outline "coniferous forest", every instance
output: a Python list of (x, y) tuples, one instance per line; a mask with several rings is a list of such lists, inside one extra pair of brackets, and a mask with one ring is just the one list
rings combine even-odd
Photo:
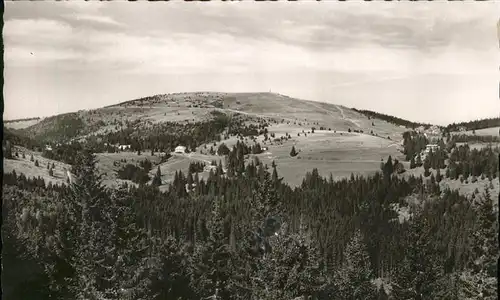
[[(398, 177), (389, 160), (381, 172), (369, 177), (354, 176), (340, 181), (321, 177), (315, 169), (306, 174), (301, 186), (293, 189), (282, 181), (275, 165), (265, 166), (257, 159), (245, 164), (242, 150), (234, 147), (228, 156), (229, 163), (226, 172), (219, 163), (211, 172), (207, 180), (200, 179), (194, 166), (185, 174), (178, 172), (168, 190), (161, 193), (156, 185), (123, 186), (112, 190), (103, 185), (95, 166), (96, 160), (92, 152), (85, 149), (78, 151), (71, 171), (74, 177), (67, 185), (46, 184), (41, 178), (30, 178), (14, 172), (4, 175), (3, 204), (3, 299), (335, 299), (497, 299), (496, 261), (498, 257), (498, 219), (488, 187), (472, 200), (450, 190), (441, 190), (437, 181), (428, 182), (422, 177)], [(478, 160), (478, 155), (459, 148), (451, 161)], [(403, 217), (395, 208), (409, 206), (409, 213)]]

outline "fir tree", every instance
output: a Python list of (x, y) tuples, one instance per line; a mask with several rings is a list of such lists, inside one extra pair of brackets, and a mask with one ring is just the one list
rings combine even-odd
[(438, 181), (438, 183), (442, 181), (442, 176), (439, 168), (438, 167), (436, 174), (436, 178), (435, 179), (437, 183)]
[(162, 183), (161, 178), (162, 174), (161, 173), (160, 166), (158, 166), (157, 171), (153, 179), (152, 184), (154, 186), (160, 186)]
[(421, 167), (422, 165), (422, 161), (420, 153), (418, 153), (417, 156), (416, 161), (416, 165), (417, 167)]
[(393, 161), (392, 163), (392, 158), (390, 155), (389, 157), (386, 163), (385, 163), (383, 171), (385, 177), (386, 176), (388, 179), (393, 174), (394, 170)]
[(207, 242), (199, 245), (195, 246), (195, 251), (191, 259), (193, 268), (189, 271), (193, 288), (202, 297), (221, 297), (215, 299), (230, 299), (230, 293), (228, 286), (232, 267), (229, 259), (230, 255), (230, 251), (227, 237), (224, 233), (224, 219), (221, 198), (216, 198), (213, 203), (212, 207), (212, 211), (208, 227), (210, 233)]
[(424, 161), (424, 176), (427, 177), (431, 174), (429, 170), (430, 168), (430, 160), (428, 156), (427, 156)]
[(298, 154), (294, 146), (292, 146), (292, 148), (290, 152), (290, 156), (293, 157), (294, 157)]
[(372, 284), (371, 280), (374, 279), (369, 256), (363, 240), (363, 236), (360, 230), (357, 230), (344, 250), (344, 263), (338, 273), (336, 282), (337, 288), (342, 299), (376, 299), (377, 295), (376, 287)]
[(474, 249), (475, 255), (477, 259), (475, 263), (478, 268), (480, 265), (482, 270), (491, 277), (495, 276), (496, 266), (496, 260), (498, 256), (498, 250), (496, 238), (497, 234), (495, 228), (498, 228), (498, 221), (493, 208), (493, 203), (489, 188), (487, 186), (478, 204), (478, 224), (477, 229), (474, 233), (474, 237), (476, 248)]
[(414, 157), (412, 157), (410, 161), (410, 169), (412, 169), (416, 168), (416, 163)]
[(438, 259), (437, 252), (429, 237), (430, 230), (431, 230), (429, 221), (425, 216), (417, 215), (411, 222), (407, 238), (407, 251), (400, 267), (396, 269), (395, 280), (393, 287), (393, 295), (395, 299), (426, 299), (432, 296), (436, 288), (435, 284), (437, 279), (441, 276), (443, 271), (440, 267), (440, 263)]

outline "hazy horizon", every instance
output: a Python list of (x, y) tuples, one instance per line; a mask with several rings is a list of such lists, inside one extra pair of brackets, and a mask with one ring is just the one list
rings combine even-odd
[(184, 92), (274, 92), (301, 99), (327, 102), (362, 109), (367, 109), (413, 121), (445, 125), (450, 123), (500, 116), (498, 76), (499, 54), (497, 32), (499, 4), (492, 2), (438, 3), (359, 3), (299, 2), (293, 3), (223, 2), (219, 3), (129, 2), (7, 2), (4, 15), (4, 119), (42, 117), (80, 110), (97, 108), (151, 95)]

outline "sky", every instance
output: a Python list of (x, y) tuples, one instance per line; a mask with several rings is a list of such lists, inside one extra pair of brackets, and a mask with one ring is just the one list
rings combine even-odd
[(229, 92), (274, 92), (298, 98), (333, 103), (361, 109), (369, 109), (411, 120), (443, 125), (453, 122), (500, 116), (499, 83), (500, 50), (497, 30), (500, 8), (500, 2), (363, 2), (244, 2), (135, 2), (18, 1), (6, 2), (4, 17), (4, 119), (54, 115), (66, 112), (95, 108), (156, 94), (204, 91)]

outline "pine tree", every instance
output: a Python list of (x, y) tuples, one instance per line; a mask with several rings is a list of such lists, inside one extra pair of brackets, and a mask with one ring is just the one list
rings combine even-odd
[(389, 297), (386, 292), (383, 286), (382, 285), (379, 289), (378, 293), (378, 297), (377, 300), (389, 300)]
[(38, 167), (39, 167), (39, 164), (38, 160), (35, 160), (35, 166)]
[(194, 253), (191, 257), (191, 268), (189, 272), (191, 277), (191, 282), (194, 290), (203, 298), (210, 297), (221, 297), (215, 299), (230, 299), (229, 282), (232, 267), (230, 257), (229, 241), (227, 237), (224, 233), (224, 218), (222, 198), (218, 197), (213, 201), (212, 210), (208, 226), (210, 234), (206, 243), (195, 245), (195, 249)]
[(442, 181), (442, 176), (439, 168), (438, 168), (436, 173), (436, 177), (435, 179), (438, 183)]
[(392, 158), (390, 155), (387, 161), (384, 166), (383, 172), (386, 177), (390, 178), (394, 171), (394, 167), (393, 165)]
[(430, 233), (431, 229), (429, 221), (424, 215), (417, 215), (411, 221), (409, 231), (406, 235), (407, 241), (405, 246), (407, 250), (402, 263), (395, 271), (395, 281), (393, 284), (393, 295), (395, 299), (426, 299), (432, 296), (436, 288), (435, 284), (437, 279), (442, 275), (443, 271), (435, 247), (432, 243)]
[(417, 156), (416, 161), (416, 165), (417, 167), (421, 167), (422, 165), (422, 161), (420, 153), (418, 153)]
[(32, 153), (30, 160), (32, 162), (36, 161), (35, 160), (33, 155)]
[(54, 175), (53, 170), (51, 167), (48, 172), (49, 176), (53, 177)]
[(161, 178), (162, 174), (161, 173), (160, 166), (158, 166), (157, 171), (153, 179), (152, 184), (154, 186), (161, 186), (162, 183)]
[(103, 279), (105, 283), (105, 288), (103, 294), (109, 299), (121, 299), (125, 298), (140, 299), (148, 299), (154, 296), (155, 291), (150, 288), (153, 282), (153, 279), (157, 277), (160, 267), (158, 253), (162, 243), (147, 233), (145, 229), (139, 228), (136, 222), (136, 216), (133, 211), (133, 201), (125, 187), (114, 191), (110, 199), (110, 205), (107, 206), (107, 222), (109, 225), (109, 242), (104, 244), (105, 253), (100, 261), (96, 261), (102, 270), (106, 270)]
[(293, 145), (292, 148), (290, 152), (290, 155), (291, 157), (295, 157), (298, 153), (297, 153), (295, 148)]
[(499, 254), (496, 240), (498, 232), (494, 229), (498, 227), (498, 221), (493, 208), (493, 201), (488, 187), (487, 186), (478, 204), (477, 212), (478, 216), (477, 229), (474, 233), (474, 251), (476, 259), (476, 266), (478, 267), (491, 277), (495, 276), (496, 266), (496, 260)]
[(414, 157), (412, 157), (410, 161), (410, 169), (412, 169), (416, 168), (416, 163)]
[[(324, 288), (326, 283), (324, 274), (320, 265), (320, 254), (310, 234), (301, 225), (301, 230), (296, 234), (290, 234), (285, 226), (280, 229), (278, 236), (270, 237), (270, 245), (273, 250), (269, 255), (263, 258), (263, 264), (262, 277), (267, 283), (267, 287), (270, 293), (273, 293), (273, 299), (292, 299), (302, 296), (306, 297), (315, 295), (319, 291)], [(286, 283), (283, 287), (280, 283)]]
[(377, 295), (376, 287), (372, 284), (371, 280), (374, 278), (369, 256), (363, 240), (363, 236), (360, 230), (357, 230), (344, 250), (344, 262), (341, 268), (337, 274), (336, 285), (342, 299), (376, 299)]
[(429, 156), (427, 156), (424, 161), (424, 176), (427, 177), (430, 175), (430, 170), (429, 172), (430, 166), (430, 161)]

